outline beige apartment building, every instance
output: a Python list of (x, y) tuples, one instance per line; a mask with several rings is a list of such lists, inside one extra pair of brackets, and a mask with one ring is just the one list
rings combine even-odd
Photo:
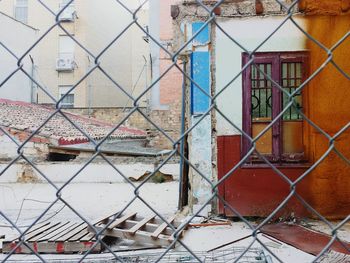
[[(80, 81), (85, 74), (96, 66), (95, 61), (100, 52), (116, 38), (119, 33), (133, 21), (132, 15), (115, 0), (76, 0), (61, 13), (60, 24), (65, 30), (63, 30), (57, 25), (51, 28), (56, 22), (56, 14), (70, 1), (66, 0), (50, 0), (42, 1), (47, 5), (47, 9), (38, 0), (1, 0), (0, 5), (0, 11), (14, 18), (19, 21), (38, 29), (37, 39), (46, 34), (34, 48), (36, 56), (33, 57), (35, 68), (33, 76), (38, 83), (57, 99), (67, 92), (73, 86), (79, 83), (75, 89), (61, 102), (66, 107), (94, 108), (99, 107), (126, 107), (132, 105), (132, 101), (117, 87), (116, 83), (131, 95), (138, 96), (151, 82), (150, 51), (148, 41), (144, 32), (134, 24), (120, 36), (116, 42), (99, 57), (98, 61), (100, 66), (107, 75), (97, 68), (84, 80)], [(45, 104), (55, 103), (50, 97), (37, 88), (34, 97), (34, 102)], [(148, 7), (144, 6), (138, 13), (138, 23), (147, 30), (148, 21)], [(139, 6), (139, 0), (124, 1), (126, 6), (133, 10)], [(143, 106), (148, 104), (150, 95), (146, 94), (140, 101)], [(73, 37), (84, 46), (85, 50), (70, 37)], [(28, 48), (35, 42), (26, 43)], [(14, 31), (8, 34), (16, 34)], [(18, 36), (19, 41), (22, 36)]]

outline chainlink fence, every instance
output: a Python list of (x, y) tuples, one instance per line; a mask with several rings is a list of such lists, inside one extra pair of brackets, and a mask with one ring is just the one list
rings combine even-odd
[[(18, 65), (1, 83), (0, 87), (4, 85), (17, 74), (24, 74), (44, 93), (55, 103), (55, 111), (41, 123), (38, 129), (22, 142), (14, 138), (4, 127), (0, 126), (0, 130), (17, 146), (17, 157), (8, 162), (0, 174), (1, 176), (13, 165), (21, 160), (30, 165), (56, 191), (56, 199), (25, 228), (21, 228), (7, 214), (6, 210), (0, 210), (1, 217), (19, 233), (21, 241), (3, 258), (2, 262), (9, 261), (19, 246), (24, 245), (42, 262), (48, 261), (24, 242), (26, 234), (30, 228), (39, 223), (48, 211), (58, 203), (62, 203), (95, 230), (97, 243), (81, 256), (78, 262), (83, 262), (98, 244), (102, 244), (112, 256), (111, 261), (130, 262), (139, 262), (144, 255), (137, 258), (126, 257), (112, 250), (103, 239), (103, 232), (107, 229), (108, 225), (102, 230), (97, 230), (94, 225), (62, 197), (62, 191), (91, 163), (99, 156), (124, 178), (133, 193), (133, 198), (114, 217), (120, 217), (137, 199), (143, 203), (160, 218), (175, 232), (173, 242), (162, 252), (150, 255), (142, 262), (156, 262), (163, 261), (170, 262), (173, 245), (182, 247), (187, 253), (172, 260), (177, 263), (179, 258), (185, 262), (189, 256), (196, 262), (205, 262), (204, 254), (191, 250), (181, 239), (179, 233), (189, 225), (209, 204), (220, 204), (239, 221), (243, 222), (251, 231), (252, 239), (249, 245), (236, 251), (235, 257), (223, 258), (221, 262), (251, 262), (247, 256), (254, 245), (258, 244), (271, 255), (273, 261), (282, 262), (278, 254), (274, 253), (261, 239), (258, 235), (263, 226), (274, 219), (292, 198), (296, 198), (315, 217), (328, 227), (332, 237), (330, 241), (314, 259), (314, 263), (327, 253), (335, 241), (340, 241), (337, 231), (347, 224), (350, 218), (349, 214), (342, 222), (334, 223), (328, 220), (308, 203), (302, 195), (297, 192), (298, 185), (332, 153), (340, 157), (348, 168), (350, 163), (346, 155), (337, 148), (337, 139), (343, 135), (350, 126), (350, 122), (331, 135), (318, 126), (298, 105), (298, 96), (319, 73), (329, 65), (333, 65), (343, 78), (350, 80), (349, 75), (335, 62), (333, 54), (347, 39), (349, 32), (338, 39), (330, 49), (303, 29), (295, 19), (299, 1), (287, 1), (277, 0), (268, 2), (279, 6), (281, 21), (261, 43), (253, 48), (247, 47), (225, 31), (217, 20), (219, 8), (225, 5), (236, 5), (235, 1), (184, 1), (184, 4), (194, 5), (201, 10), (201, 15), (193, 14), (192, 19), (202, 21), (200, 28), (172, 51), (154, 36), (142, 25), (138, 22), (138, 14), (149, 1), (143, 1), (136, 10), (129, 8), (127, 1), (115, 1), (133, 20), (96, 55), (64, 27), (59, 17), (74, 0), (69, 1), (58, 13), (50, 9), (45, 1), (37, 0), (47, 12), (52, 15), (53, 22), (44, 33), (40, 31), (40, 37), (22, 54), (15, 54), (10, 47), (1, 42), (1, 46), (11, 54)], [(30, 141), (55, 115), (61, 115), (93, 144), (95, 149), (94, 153), (74, 175), (62, 185), (58, 186), (39, 168), (36, 162), (24, 154), (24, 148)], [(142, 183), (136, 184), (123, 174), (101, 149), (108, 138), (135, 113), (141, 114), (154, 129), (167, 139), (173, 147), (171, 151), (146, 178)], [(72, 119), (62, 107), (62, 101), (83, 81), (95, 71), (99, 71), (113, 83), (116, 89), (123, 92), (132, 104), (127, 114), (102, 140), (96, 141)], [(93, 59), (92, 65), (76, 84), (70, 88), (64, 96), (58, 99), (24, 68), (24, 60), (54, 28), (59, 28)], [(101, 58), (132, 26), (137, 26), (153, 44), (157, 45), (171, 62), (163, 72), (137, 96), (132, 94), (109, 75), (100, 63)], [(313, 163), (294, 181), (285, 175), (270, 156), (260, 153), (257, 145), (260, 139), (282, 119), (293, 111), (311, 127), (327, 138), (328, 148), (320, 158)], [(178, 156), (182, 165), (187, 167), (209, 187), (211, 194), (190, 217), (177, 228), (153, 205), (140, 195), (140, 191), (173, 156)], [(243, 215), (219, 193), (219, 189), (227, 179), (235, 176), (237, 170), (251, 160), (252, 156), (268, 167), (282, 179), (290, 188), (288, 196), (265, 218), (256, 224)], [(310, 72), (302, 81), (287, 91), (271, 74), (268, 69), (260, 67), (254, 57), (261, 49), (287, 22), (291, 22), (307, 39), (324, 51), (327, 58), (314, 72)], [(280, 111), (276, 113), (265, 127), (253, 136), (239, 124), (231, 120), (221, 109), (218, 100), (231, 85), (237, 80), (250, 68), (266, 82), (270, 82), (271, 89), (280, 92), (287, 100)], [(208, 115), (214, 119), (219, 116), (230, 126), (240, 133), (247, 146), (245, 153), (237, 163), (231, 167), (227, 173), (218, 180), (212, 180), (197, 166), (185, 152), (184, 143)], [(209, 92), (198, 83), (190, 73), (189, 62), (184, 54), (193, 41), (209, 27), (214, 32), (225, 35), (233, 44), (246, 54), (246, 63), (239, 72), (232, 72), (231, 79), (219, 92), (215, 92), (215, 80)], [(181, 73), (183, 85), (183, 105), (184, 111), (182, 115), (183, 130), (178, 138), (174, 138), (166, 132), (166, 122), (160, 125), (153, 121), (140, 105), (140, 101), (159, 83), (173, 68)], [(189, 88), (199, 89), (209, 101), (209, 105), (194, 122), (189, 119)], [(183, 182), (185, 178), (181, 171), (179, 186), (180, 197), (188, 190)], [(257, 1), (256, 9), (265, 1)], [(350, 251), (346, 244), (342, 244), (346, 250)], [(210, 257), (213, 262), (220, 260)]]

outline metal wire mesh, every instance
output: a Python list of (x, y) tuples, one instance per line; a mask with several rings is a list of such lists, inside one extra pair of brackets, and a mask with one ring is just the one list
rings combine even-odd
[[(201, 252), (194, 252), (203, 262), (235, 262), (243, 251), (245, 251), (245, 248), (233, 248), (225, 250), (217, 250), (219, 251), (205, 253)], [(262, 249), (253, 249), (248, 250), (246, 254), (238, 261), (241, 262), (263, 262), (267, 263), (271, 262), (270, 257), (265, 255)], [(198, 262), (190, 253), (186, 252), (170, 252), (162, 258), (160, 262)], [(158, 258), (158, 254), (144, 253), (144, 254), (129, 256), (131, 257), (125, 257), (125, 262), (154, 262)]]
[[(55, 111), (47, 118), (39, 126), (31, 135), (22, 142), (18, 142), (7, 130), (0, 126), (0, 131), (6, 135), (17, 147), (17, 157), (8, 162), (6, 166), (0, 173), (1, 176), (18, 161), (23, 160), (33, 168), (56, 191), (56, 197), (24, 230), (1, 209), (0, 214), (20, 235), (21, 242), (4, 258), (2, 262), (9, 260), (19, 246), (24, 245), (43, 262), (47, 262), (42, 256), (24, 243), (24, 237), (29, 229), (40, 221), (52, 207), (61, 202), (94, 230), (94, 225), (62, 197), (62, 191), (91, 163), (97, 158), (101, 158), (123, 177), (130, 186), (134, 196), (115, 217), (125, 212), (136, 200), (140, 201), (165, 222), (175, 231), (173, 243), (162, 253), (147, 257), (147, 261), (131, 261), (115, 252), (102, 239), (102, 231), (96, 231), (96, 238), (113, 256), (117, 261), (124, 262), (251, 262), (268, 262), (266, 261), (244, 261), (249, 259), (252, 252), (252, 246), (257, 243), (277, 261), (282, 262), (278, 255), (272, 251), (257, 235), (261, 228), (274, 218), (294, 196), (303, 204), (303, 206), (329, 227), (333, 238), (316, 257), (315, 262), (329, 250), (334, 241), (340, 241), (337, 233), (350, 219), (349, 214), (344, 220), (337, 224), (332, 223), (310, 205), (297, 191), (298, 185), (333, 152), (338, 156), (349, 166), (350, 162), (345, 153), (340, 152), (337, 148), (336, 141), (350, 126), (348, 119), (346, 125), (331, 135), (326, 132), (320, 127), (300, 108), (296, 108), (299, 115), (312, 127), (327, 138), (329, 145), (327, 151), (300, 176), (294, 181), (285, 175), (273, 161), (257, 151), (257, 141), (276, 125), (286, 112), (297, 104), (296, 97), (327, 65), (332, 64), (346, 80), (350, 80), (349, 75), (335, 62), (333, 54), (342, 43), (346, 41), (350, 33), (349, 31), (329, 49), (302, 28), (294, 18), (295, 13), (299, 0), (287, 1), (275, 0), (273, 4), (278, 4), (283, 14), (283, 19), (260, 44), (252, 48), (245, 47), (236, 40), (234, 35), (229, 35), (217, 20), (216, 10), (222, 5), (228, 2), (234, 5), (232, 1), (203, 1), (197, 0), (191, 2), (202, 8), (202, 25), (196, 33), (191, 36), (175, 50), (171, 51), (154, 36), (147, 31), (138, 21), (138, 15), (142, 7), (149, 1), (140, 1), (139, 7), (132, 11), (128, 6), (127, 1), (116, 0), (115, 4), (120, 6), (132, 17), (132, 21), (118, 34), (97, 55), (92, 52), (63, 26), (60, 17), (65, 10), (74, 0), (70, 1), (57, 13), (50, 9), (45, 1), (37, 0), (52, 17), (55, 22), (51, 24), (45, 32), (40, 32), (40, 38), (22, 54), (16, 54), (11, 51), (11, 47), (0, 42), (1, 46), (10, 53), (17, 62), (17, 66), (5, 79), (1, 80), (0, 87), (4, 85), (14, 76), (21, 73), (25, 75), (44, 93), (50, 98), (55, 105)], [(284, 107), (258, 135), (254, 138), (225, 115), (217, 101), (229, 87), (231, 83), (235, 82), (249, 67), (255, 64), (254, 54), (260, 51), (264, 44), (276, 34), (286, 22), (291, 22), (305, 37), (323, 50), (327, 56), (326, 60), (315, 72), (311, 72), (304, 81), (289, 93), (275, 79), (258, 67), (260, 74), (273, 84), (274, 88), (285, 95), (288, 99), (288, 103)], [(57, 185), (42, 171), (35, 162), (26, 156), (23, 149), (30, 141), (56, 114), (63, 117), (94, 145), (95, 152), (77, 172), (62, 185)], [(135, 113), (141, 114), (146, 121), (172, 144), (173, 149), (145, 180), (139, 184), (134, 183), (117, 168), (101, 150), (102, 145), (107, 141), (108, 137), (124, 124)], [(202, 203), (199, 209), (182, 224), (180, 228), (176, 229), (157, 208), (147, 201), (140, 195), (140, 191), (149, 180), (174, 156), (179, 156), (183, 164), (188, 165), (211, 189), (211, 196)], [(76, 123), (70, 119), (69, 115), (62, 109), (62, 101), (73, 91), (91, 74), (97, 70), (113, 83), (116, 89), (122, 92), (132, 103), (132, 107), (122, 120), (116, 124), (102, 140), (96, 141)], [(100, 62), (101, 57), (129, 30), (131, 26), (136, 26), (167, 55), (171, 62), (165, 71), (137, 96), (131, 94), (105, 71)], [(235, 176), (235, 172), (251, 158), (251, 154), (255, 154), (283, 180), (289, 185), (290, 191), (287, 197), (265, 218), (256, 226), (239, 213), (237, 209), (224, 199), (219, 193), (219, 188), (228, 178)], [(59, 28), (68, 36), (93, 60), (92, 64), (88, 71), (59, 99), (33, 77), (24, 67), (23, 61), (50, 33), (55, 28)], [(201, 123), (205, 121), (206, 116), (220, 116), (233, 128), (239, 132), (250, 145), (246, 153), (223, 177), (216, 181), (211, 180), (185, 155), (183, 143)], [(231, 79), (219, 92), (207, 91), (193, 79), (186, 65), (182, 68), (178, 63), (184, 60), (183, 55), (189, 45), (205, 30), (207, 26), (223, 33), (235, 45), (248, 54), (248, 61)], [(172, 138), (166, 131), (165, 125), (160, 125), (154, 122), (142, 109), (140, 102), (148, 92), (168, 74), (171, 69), (175, 69), (181, 73), (185, 86), (195, 86), (208, 98), (210, 105), (193, 124), (189, 124), (185, 114), (182, 115), (182, 122), (188, 125), (182, 130), (179, 138)], [(192, 222), (198, 214), (215, 201), (221, 203), (251, 230), (253, 239), (249, 245), (241, 250), (232, 257), (222, 252), (223, 257), (199, 253), (190, 249), (180, 238), (178, 233)], [(179, 260), (177, 255), (175, 260), (171, 261), (174, 255), (170, 253), (173, 244), (179, 245), (188, 251), (186, 255), (191, 261)], [(92, 248), (81, 256), (79, 262), (83, 262), (93, 249)], [(259, 256), (263, 255), (261, 251), (254, 250)], [(188, 95), (188, 90), (184, 88), (183, 92)], [(183, 100), (183, 106), (189, 101)]]

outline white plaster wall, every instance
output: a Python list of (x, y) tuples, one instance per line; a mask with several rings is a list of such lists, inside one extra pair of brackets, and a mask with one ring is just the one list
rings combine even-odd
[(14, 158), (17, 154), (17, 146), (10, 138), (3, 134), (3, 135), (0, 136), (0, 148), (1, 146), (0, 155), (0, 159)]
[[(120, 183), (125, 182), (123, 177), (107, 163), (93, 163), (86, 166), (72, 182), (75, 183)], [(52, 163), (48, 162), (46, 163), (42, 163), (36, 164), (37, 168), (48, 178), (55, 183), (65, 183), (71, 178), (83, 167), (84, 163), (64, 162), (60, 162)], [(151, 164), (135, 163), (133, 164), (115, 164), (116, 167), (127, 177), (137, 178), (149, 171), (154, 171), (154, 166)], [(0, 172), (4, 173), (0, 177), (0, 183), (15, 183), (18, 181), (18, 177), (28, 165), (18, 163), (11, 165), (5, 172), (2, 171), (6, 168), (7, 164), (0, 164)], [(179, 164), (166, 164), (159, 170), (164, 173), (173, 175), (174, 180), (178, 180), (179, 176)], [(33, 170), (37, 182), (46, 183), (46, 179), (41, 176), (37, 171)]]
[[(0, 12), (0, 42), (9, 48), (19, 58), (30, 46), (35, 40), (37, 32), (38, 31), (10, 18)], [(30, 102), (31, 100), (31, 80), (21, 72), (18, 72), (0, 87), (0, 98)], [(0, 45), (0, 85), (17, 67), (17, 60), (7, 51)], [(24, 69), (31, 75), (32, 64), (29, 58), (27, 56), (23, 61)], [(30, 53), (33, 57), (34, 56), (35, 51)]]
[[(233, 38), (237, 41), (249, 51), (253, 50), (257, 47), (283, 22), (285, 17), (264, 17), (242, 18), (232, 19), (228, 20), (222, 19), (218, 21), (219, 25)], [(216, 35), (216, 91), (219, 92), (242, 70), (242, 49), (234, 43), (217, 28)], [(303, 34), (292, 22), (288, 21), (256, 52), (279, 51), (292, 51), (305, 50), (306, 37)], [(236, 125), (242, 129), (242, 77), (240, 76), (217, 98), (217, 104), (220, 110)], [(217, 113), (217, 127), (218, 135), (228, 135), (241, 134), (236, 129)], [(302, 17), (295, 17), (295, 19), (300, 26), (304, 27), (305, 23)]]

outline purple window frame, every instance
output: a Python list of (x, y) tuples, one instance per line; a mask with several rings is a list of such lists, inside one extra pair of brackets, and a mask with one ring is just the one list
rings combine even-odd
[[(281, 78), (281, 73), (282, 63), (302, 63), (302, 82), (306, 80), (308, 73), (309, 59), (309, 53), (306, 51), (292, 51), (290, 52), (258, 52), (254, 54), (254, 63), (259, 64), (263, 63), (266, 64), (271, 64), (271, 78), (282, 87)], [(243, 109), (243, 131), (252, 137), (252, 118), (251, 95), (252, 91), (251, 72), (251, 65), (243, 71), (242, 79)], [(283, 136), (282, 131), (282, 117), (272, 126), (272, 155), (263, 155), (271, 161), (278, 162), (292, 160), (287, 156), (283, 156), (282, 146), (283, 144), (282, 140)], [(274, 120), (280, 113), (282, 109), (282, 91), (279, 89), (272, 83), (272, 120)], [(251, 143), (246, 137), (242, 136), (242, 157), (246, 155), (251, 147)], [(303, 153), (296, 156), (293, 153), (293, 162), (305, 161), (305, 157)], [(248, 53), (242, 53), (242, 65), (245, 66), (250, 60)], [(303, 97), (303, 107), (307, 106)], [(252, 157), (248, 160), (252, 161)]]

